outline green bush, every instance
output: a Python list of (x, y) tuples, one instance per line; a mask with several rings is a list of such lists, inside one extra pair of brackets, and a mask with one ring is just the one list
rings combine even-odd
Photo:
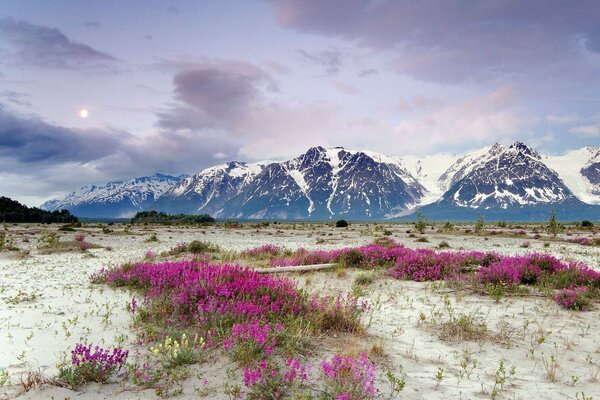
[(336, 226), (338, 228), (342, 228), (350, 226), (349, 225), (347, 221), (343, 219), (336, 221), (335, 227)]

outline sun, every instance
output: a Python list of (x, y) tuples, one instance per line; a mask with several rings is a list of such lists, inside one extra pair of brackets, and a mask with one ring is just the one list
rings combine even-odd
[(81, 109), (79, 112), (79, 116), (84, 119), (88, 118), (89, 113), (87, 109)]

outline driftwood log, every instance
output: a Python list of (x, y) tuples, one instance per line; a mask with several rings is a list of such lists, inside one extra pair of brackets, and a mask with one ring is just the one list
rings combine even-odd
[(256, 272), (261, 273), (273, 273), (296, 272), (302, 272), (307, 271), (320, 270), (334, 268), (337, 264), (330, 263), (328, 264), (322, 264), (306, 265), (296, 266), (278, 267), (264, 268), (256, 269)]

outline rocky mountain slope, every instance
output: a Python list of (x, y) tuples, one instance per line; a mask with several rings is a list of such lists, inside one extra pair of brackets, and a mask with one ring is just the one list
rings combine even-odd
[(479, 213), (501, 219), (546, 219), (550, 208), (556, 208), (561, 216), (596, 218), (600, 202), (600, 149), (592, 147), (575, 150), (561, 156), (542, 156), (520, 141), (508, 146), (497, 144), (461, 155), (443, 154), (422, 157), (408, 156), (391, 157), (367, 151), (314, 147), (297, 157), (286, 161), (249, 163), (234, 161), (205, 169), (192, 176), (178, 177), (158, 174), (123, 182), (113, 182), (106, 185), (85, 187), (61, 200), (48, 201), (41, 207), (47, 210), (67, 209), (81, 217), (125, 217), (138, 211), (152, 209), (165, 212), (190, 214), (207, 213), (219, 218), (264, 219), (301, 219), (324, 220), (337, 218), (360, 219), (384, 219), (405, 218), (419, 208), (435, 219), (473, 219)]

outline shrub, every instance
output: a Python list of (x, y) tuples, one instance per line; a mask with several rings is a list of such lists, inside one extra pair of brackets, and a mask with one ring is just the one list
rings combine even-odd
[(476, 221), (474, 226), (474, 230), (476, 234), (481, 234), (485, 228), (485, 222), (482, 215), (478, 213), (478, 217)]
[(54, 232), (43, 232), (40, 236), (38, 240), (39, 244), (38, 247), (53, 247), (57, 245), (59, 241), (59, 239), (58, 235)]
[(164, 342), (150, 348), (151, 352), (156, 356), (161, 358), (162, 365), (167, 368), (175, 367), (180, 365), (191, 364), (197, 362), (199, 358), (199, 350), (205, 348), (205, 343), (204, 339), (196, 334), (191, 341), (184, 332), (179, 339), (175, 339), (168, 335), (165, 338)]
[(449, 233), (454, 231), (455, 230), (455, 226), (451, 222), (447, 222), (442, 226), (441, 231), (444, 232)]
[(359, 357), (357, 358), (335, 354), (329, 359), (324, 359), (321, 364), (322, 370), (322, 376), (324, 385), (323, 392), (323, 398), (341, 400), (366, 400), (375, 399), (378, 391), (375, 387), (375, 366), (368, 358), (365, 353), (361, 353)]
[(270, 244), (266, 244), (261, 246), (245, 250), (241, 252), (241, 256), (247, 256), (259, 258), (262, 258), (279, 255), (283, 250), (278, 246)]
[(364, 258), (363, 253), (357, 250), (352, 249), (341, 255), (340, 260), (342, 264), (346, 267), (356, 267), (360, 266), (363, 262)]
[(416, 215), (417, 219), (415, 223), (415, 228), (419, 233), (423, 234), (425, 231), (427, 227), (427, 220), (425, 216), (421, 211), (417, 211)]
[(341, 228), (348, 227), (349, 225), (347, 221), (343, 219), (336, 221), (335, 226), (337, 228)]
[(71, 353), (71, 363), (65, 362), (59, 366), (59, 374), (58, 378), (66, 383), (70, 388), (74, 388), (88, 382), (94, 382), (103, 383), (112, 375), (119, 371), (125, 364), (128, 354), (128, 350), (123, 350), (119, 348), (114, 348), (113, 350), (103, 349), (97, 346), (92, 350), (92, 344), (86, 345), (79, 343)]
[(219, 246), (206, 242), (195, 240), (194, 239), (187, 247), (187, 251), (188, 251), (195, 254), (204, 253), (212, 253), (220, 251), (220, 250)]
[(567, 309), (585, 311), (589, 308), (589, 300), (587, 296), (588, 291), (587, 287), (576, 287), (572, 289), (563, 289), (558, 291), (554, 298), (557, 303), (563, 307)]
[(558, 236), (557, 235), (560, 231), (561, 227), (556, 218), (556, 210), (553, 208), (550, 213), (550, 215), (546, 228), (547, 233), (552, 235), (554, 237)]
[(246, 367), (244, 370), (244, 384), (249, 390), (246, 398), (250, 400), (281, 399), (290, 398), (291, 393), (297, 393), (308, 379), (309, 365), (303, 365), (296, 359), (290, 358), (286, 360), (284, 371), (280, 366), (273, 362), (264, 360), (258, 364), (257, 368), (252, 368)]
[(592, 228), (594, 225), (591, 221), (587, 220), (583, 220), (580, 225), (581, 225), (582, 228)]

